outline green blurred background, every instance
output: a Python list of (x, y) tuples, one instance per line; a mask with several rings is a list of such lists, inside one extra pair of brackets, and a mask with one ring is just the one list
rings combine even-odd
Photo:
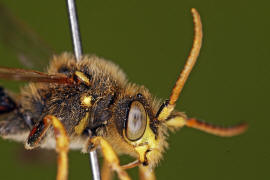
[[(196, 117), (211, 123), (223, 125), (231, 125), (244, 121), (249, 123), (249, 129), (245, 134), (231, 138), (220, 138), (192, 129), (185, 128), (175, 133), (170, 133), (168, 140), (170, 146), (156, 170), (157, 179), (179, 179), (192, 180), (197, 179), (210, 180), (269, 179), (270, 155), (269, 129), (270, 121), (268, 114), (269, 110), (270, 46), (270, 26), (269, 1), (265, 0), (250, 1), (240, 0), (215, 1), (211, 0), (173, 0), (164, 1), (150, 0), (146, 1), (138, 0), (81, 0), (77, 2), (84, 52), (93, 53), (113, 61), (124, 69), (131, 81), (145, 85), (155, 95), (163, 99), (168, 98), (175, 81), (184, 64), (192, 43), (193, 35), (193, 25), (190, 10), (193, 6), (200, 12), (203, 24), (204, 37), (202, 50), (198, 62), (187, 83), (177, 105), (177, 109), (186, 112), (189, 117)], [(72, 51), (65, 1), (48, 0), (44, 1), (29, 0), (25, 1), (3, 0), (3, 4), (18, 17), (24, 21), (59, 53), (66, 51)], [(0, 179), (55, 179), (56, 168), (55, 152), (34, 153), (27, 153), (22, 150), (24, 145), (0, 139)], [(79, 152), (70, 152), (70, 179), (91, 179), (88, 156)], [(19, 67), (16, 63), (16, 56), (0, 43), (0, 65)], [(1, 85), (18, 92), (18, 83), (1, 81)], [(129, 171), (133, 178), (137, 179), (137, 169)]]

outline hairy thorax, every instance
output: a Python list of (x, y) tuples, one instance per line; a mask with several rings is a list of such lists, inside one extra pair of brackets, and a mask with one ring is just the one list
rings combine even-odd
[[(79, 148), (83, 145), (82, 141), (85, 141), (89, 135), (89, 132), (96, 133), (105, 132), (101, 130), (111, 119), (113, 111), (113, 105), (123, 88), (126, 84), (125, 75), (116, 65), (95, 56), (85, 56), (80, 62), (76, 62), (72, 55), (66, 53), (62, 55), (54, 57), (48, 69), (48, 74), (55, 74), (62, 73), (72, 78), (75, 72), (82, 82), (78, 85), (55, 84), (31, 83), (22, 89), (21, 100), (21, 111), (32, 126), (39, 122), (47, 115), (53, 115), (60, 119), (64, 126), (71, 141), (71, 148)], [(51, 148), (55, 146), (52, 130), (50, 130), (45, 137), (41, 146)]]

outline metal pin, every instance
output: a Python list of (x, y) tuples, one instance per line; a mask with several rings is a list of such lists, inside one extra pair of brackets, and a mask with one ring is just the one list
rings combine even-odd
[[(76, 10), (76, 6), (74, 0), (67, 0), (67, 5), (69, 17), (70, 26), (71, 30), (73, 45), (75, 56), (78, 62), (81, 58), (82, 54), (82, 49), (80, 35), (77, 16)], [(93, 180), (98, 180), (102, 179), (100, 177), (99, 165), (96, 151), (92, 151), (89, 155), (90, 157), (90, 164), (91, 164)]]
[(82, 51), (81, 41), (79, 29), (78, 23), (78, 19), (77, 17), (75, 1), (73, 0), (67, 0), (67, 5), (68, 9), (69, 19), (71, 31), (73, 45), (74, 51), (77, 61), (79, 61), (81, 57), (83, 52)]

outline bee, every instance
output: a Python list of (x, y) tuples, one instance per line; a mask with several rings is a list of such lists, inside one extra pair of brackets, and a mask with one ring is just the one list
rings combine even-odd
[[(58, 166), (57, 179), (68, 179), (68, 150), (80, 150), (85, 153), (99, 148), (104, 158), (102, 173), (102, 179), (111, 179), (114, 170), (120, 179), (125, 180), (131, 179), (125, 170), (138, 166), (140, 174), (140, 179), (155, 179), (154, 170), (168, 146), (167, 139), (168, 130), (178, 129), (185, 126), (198, 129), (214, 135), (226, 137), (237, 135), (245, 131), (248, 126), (244, 123), (228, 128), (211, 125), (193, 118), (189, 118), (183, 113), (175, 110), (176, 103), (186, 81), (198, 57), (202, 42), (202, 26), (200, 16), (196, 9), (191, 9), (194, 25), (194, 37), (193, 46), (185, 65), (173, 88), (169, 99), (162, 103), (150, 93), (148, 89), (142, 86), (128, 82), (125, 74), (116, 64), (94, 55), (84, 55), (78, 63), (73, 54), (69, 53), (54, 56), (50, 62), (47, 72), (12, 68), (0, 67), (0, 79), (26, 81), (30, 83), (22, 88), (18, 95), (12, 94), (0, 87), (0, 112), (1, 116), (0, 127), (0, 136), (5, 139), (9, 139), (24, 143), (26, 149), (43, 148), (56, 150), (58, 154)], [(133, 162), (122, 166), (117, 155), (126, 154), (136, 158)]]

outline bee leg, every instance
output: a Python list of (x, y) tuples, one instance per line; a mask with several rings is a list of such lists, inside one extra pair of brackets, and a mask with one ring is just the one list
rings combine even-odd
[(104, 180), (112, 180), (113, 178), (112, 170), (109, 163), (107, 162), (109, 161), (104, 160), (103, 163), (103, 165), (101, 173), (101, 179)]
[(118, 158), (116, 154), (109, 143), (104, 139), (101, 137), (94, 137), (90, 139), (90, 143), (92, 144), (92, 147), (98, 147), (96, 146), (100, 145), (101, 149), (104, 159), (104, 161), (107, 161), (109, 167), (114, 171), (116, 171), (120, 180), (130, 180), (130, 178), (127, 173), (127, 172), (123, 170), (123, 169), (120, 165), (119, 159)]
[(152, 169), (147, 166), (139, 165), (139, 174), (140, 180), (156, 180), (155, 173), (154, 175), (154, 170)]
[(40, 142), (44, 136), (51, 125), (52, 123), (50, 119), (46, 117), (49, 117), (50, 116), (45, 116), (42, 121), (41, 121), (35, 125), (34, 126), (31, 131), (29, 135), (25, 144), (25, 148), (28, 149), (33, 149), (39, 146), (40, 144)]
[(66, 180), (68, 176), (68, 154), (67, 156), (69, 145), (69, 141), (67, 136), (66, 131), (59, 119), (54, 116), (50, 115), (48, 115), (44, 117), (42, 121), (35, 126), (34, 127), (30, 133), (27, 141), (25, 145), (27, 149), (32, 149), (38, 146), (39, 143), (42, 138), (45, 134), (49, 127), (52, 125), (54, 129), (54, 131), (56, 142), (56, 150), (58, 154), (58, 165), (57, 180)]
[(48, 119), (51, 119), (53, 127), (54, 127), (54, 132), (56, 140), (56, 150), (58, 154), (58, 165), (57, 180), (67, 180), (68, 178), (68, 158), (69, 142), (68, 137), (66, 133), (66, 131), (63, 125), (60, 121), (60, 120), (53, 116), (49, 116)]

